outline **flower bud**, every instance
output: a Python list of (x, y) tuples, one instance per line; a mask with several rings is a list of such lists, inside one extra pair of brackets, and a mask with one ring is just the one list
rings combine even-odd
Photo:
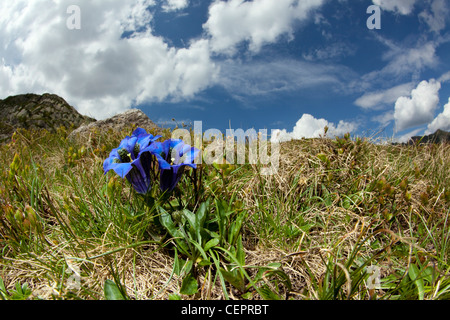
[(19, 210), (16, 210), (14, 217), (16, 221), (21, 223), (23, 221), (24, 217), (23, 213)]
[(9, 172), (10, 176), (14, 176), (18, 171), (20, 164), (20, 158), (18, 154), (16, 153), (12, 162), (10, 165), (10, 170)]
[(412, 196), (411, 192), (407, 191), (405, 193), (405, 200), (409, 202), (411, 200)]
[(10, 223), (14, 221), (15, 217), (14, 216), (14, 211), (11, 205), (6, 205), (4, 208), (5, 212), (5, 216), (6, 218)]
[(31, 206), (27, 205), (26, 204), (25, 210), (26, 214), (26, 219), (31, 223), (29, 224), (33, 227), (36, 226), (36, 214), (34, 210)]
[(172, 213), (172, 217), (175, 222), (180, 223), (182, 220), (182, 212), (180, 211), (176, 211)]
[(421, 203), (425, 206), (427, 206), (429, 202), (429, 197), (427, 193), (425, 192), (424, 192), (420, 194), (420, 199)]
[(399, 186), (402, 191), (406, 191), (406, 190), (408, 186), (408, 179), (406, 178), (402, 180)]

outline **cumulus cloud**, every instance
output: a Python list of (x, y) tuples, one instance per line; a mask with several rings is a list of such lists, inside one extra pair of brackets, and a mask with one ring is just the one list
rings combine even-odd
[(384, 10), (390, 11), (404, 15), (408, 15), (409, 14), (413, 11), (416, 0), (373, 0), (374, 4), (379, 6)]
[(429, 81), (422, 81), (416, 88), (411, 91), (411, 96), (409, 97), (403, 96), (396, 100), (395, 107), (394, 118), (397, 132), (405, 130), (414, 127), (427, 124), (433, 120), (435, 111), (439, 102), (439, 91), (441, 87), (441, 84), (433, 79)]
[(425, 133), (427, 135), (431, 134), (437, 131), (438, 129), (446, 131), (450, 131), (450, 97), (448, 102), (444, 107), (444, 109), (442, 113), (441, 113), (429, 124)]
[(187, 0), (166, 0), (162, 7), (164, 11), (168, 12), (173, 11), (181, 10), (186, 8), (189, 4), (189, 1)]
[(357, 99), (354, 103), (358, 106), (364, 109), (380, 109), (385, 105), (394, 103), (399, 97), (404, 96), (409, 94), (413, 88), (413, 83), (405, 83), (386, 90), (383, 90), (374, 92), (366, 93), (361, 97)]
[(218, 70), (215, 64), (210, 57), (208, 40), (202, 39), (193, 40), (186, 48), (171, 48), (162, 37), (155, 36), (151, 29), (152, 14), (148, 9), (157, 4), (152, 0), (94, 1), (82, 0), (72, 1), (71, 4), (79, 6), (81, 11), (81, 30), (69, 30), (66, 25), (68, 4), (61, 0), (50, 1), (40, 0), (33, 1), (18, 0), (14, 1), (1, 1), (0, 6), (0, 54), (3, 58), (0, 62), (0, 79), (4, 80), (0, 89), (0, 97), (27, 92), (41, 93), (50, 92), (61, 95), (81, 112), (100, 119), (128, 109), (132, 104), (170, 99), (189, 98), (213, 83)]
[(332, 137), (345, 135), (343, 134), (354, 132), (358, 127), (356, 123), (345, 122), (341, 120), (336, 127), (335, 123), (331, 123), (325, 119), (317, 119), (309, 114), (304, 114), (298, 121), (294, 127), (292, 132), (288, 132), (286, 129), (280, 130), (273, 130), (271, 140), (273, 142), (281, 142), (294, 140), (298, 140), (304, 138), (317, 138), (325, 134), (325, 127), (328, 127), (327, 135)]
[(308, 18), (311, 11), (321, 6), (324, 0), (310, 0), (306, 1), (286, 0), (280, 0), (276, 1), (270, 0), (249, 1), (239, 0), (231, 0), (229, 1), (216, 1), (209, 7), (209, 19), (203, 26), (205, 30), (211, 37), (211, 46), (213, 51), (219, 53), (234, 54), (237, 45), (244, 41), (248, 41), (250, 51), (254, 52), (258, 52), (263, 45), (277, 41), (279, 37), (284, 35), (292, 39), (293, 26), (296, 21), (302, 21)]

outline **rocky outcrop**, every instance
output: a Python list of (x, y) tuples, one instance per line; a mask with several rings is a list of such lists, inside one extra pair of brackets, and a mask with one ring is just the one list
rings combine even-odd
[(159, 133), (163, 130), (156, 125), (153, 121), (151, 121), (147, 115), (140, 110), (136, 109), (132, 109), (125, 112), (104, 120), (100, 120), (86, 125), (81, 126), (70, 134), (68, 138), (70, 139), (79, 138), (85, 138), (93, 131), (106, 131), (110, 129), (120, 131), (129, 129), (131, 126), (140, 127), (152, 132), (155, 134)]
[(448, 132), (441, 130), (437, 130), (436, 132), (430, 135), (424, 136), (416, 136), (412, 137), (409, 141), (409, 144), (426, 143), (450, 143), (450, 132)]
[(94, 122), (95, 119), (79, 114), (74, 107), (70, 106), (63, 98), (53, 94), (45, 94), (41, 95), (33, 94), (26, 94), (22, 95), (12, 96), (0, 101), (0, 143), (8, 141), (17, 128), (32, 129), (44, 129), (53, 132), (58, 128), (62, 126), (68, 128), (77, 128), (84, 124)]

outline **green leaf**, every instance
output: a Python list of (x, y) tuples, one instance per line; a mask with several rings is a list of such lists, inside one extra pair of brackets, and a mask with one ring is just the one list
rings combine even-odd
[(227, 281), (241, 292), (245, 292), (245, 280), (242, 274), (240, 273), (238, 268), (236, 268), (232, 271), (228, 271), (222, 268), (219, 269), (221, 273), (225, 279)]
[(203, 259), (199, 262), (198, 263), (197, 265), (200, 267), (207, 266), (213, 265), (211, 264), (213, 263), (208, 260)]
[(246, 216), (246, 212), (241, 212), (236, 218), (236, 219), (232, 224), (230, 230), (229, 238), (228, 240), (231, 245), (234, 245), (234, 243), (240, 233), (243, 222), (247, 215)]
[(182, 300), (182, 299), (179, 295), (175, 294), (169, 294), (169, 300), (173, 301), (178, 300)]
[(306, 224), (299, 227), (299, 229), (305, 232), (306, 233), (308, 233), (310, 229), (311, 229), (316, 225), (313, 223), (309, 224)]
[(177, 238), (177, 239), (174, 241), (178, 244), (178, 249), (184, 254), (189, 256), (189, 248), (185, 241), (180, 241), (178, 238), (179, 238), (187, 240), (184, 235), (176, 226), (172, 219), (170, 214), (166, 211), (160, 207), (159, 209), (161, 214), (159, 218), (160, 220), (161, 225), (167, 230), (172, 237)]
[(126, 300), (116, 283), (114, 281), (107, 279), (104, 284), (104, 292), (106, 300)]
[(424, 282), (422, 277), (421, 279), (420, 271), (416, 264), (410, 264), (410, 266), (408, 274), (411, 279), (415, 284), (416, 285), (418, 290), (419, 300), (423, 300), (425, 291), (424, 288)]
[(3, 300), (8, 300), (7, 290), (6, 289), (2, 278), (0, 276), (0, 298)]
[(423, 277), (431, 286), (433, 283), (434, 275), (435, 271), (433, 267), (429, 266), (423, 270)]
[(219, 230), (219, 234), (222, 239), (220, 240), (223, 240), (225, 229), (226, 216), (226, 212), (222, 201), (216, 200), (216, 214), (218, 222)]
[(272, 275), (274, 275), (278, 276), (283, 284), (287, 287), (288, 291), (291, 291), (292, 287), (292, 282), (291, 284), (290, 278), (283, 270), (279, 269), (275, 270), (272, 270), (266, 271), (266, 277), (268, 277)]
[(220, 241), (218, 238), (214, 238), (210, 240), (205, 244), (204, 249), (205, 253), (206, 252), (212, 248), (218, 245)]
[(273, 262), (275, 263), (269, 263), (267, 266), (263, 267), (258, 267), (259, 270), (258, 271), (254, 279), (255, 284), (256, 283), (262, 280), (264, 275), (267, 275), (268, 272), (273, 271), (277, 271), (281, 267), (281, 263)]
[(243, 299), (250, 300), (253, 298), (254, 293), (252, 292), (248, 292), (241, 295), (241, 296)]
[(182, 211), (184, 216), (187, 218), (191, 228), (196, 231), (199, 229), (198, 223), (196, 217), (196, 215), (190, 211), (186, 209), (185, 209)]
[(259, 292), (264, 300), (281, 300), (281, 298), (275, 293), (271, 290), (269, 288), (267, 285), (263, 285), (263, 286), (259, 288)]
[(13, 300), (26, 300), (32, 293), (30, 289), (28, 288), (28, 284), (26, 283), (25, 282), (22, 286), (19, 281), (14, 284), (16, 289), (11, 292), (12, 293), (11, 298)]
[(181, 294), (188, 295), (193, 295), (198, 292), (198, 284), (197, 280), (193, 277), (191, 273), (190, 272), (183, 280), (182, 285), (180, 291)]
[(182, 237), (182, 236), (181, 232), (177, 229), (175, 224), (172, 219), (170, 214), (166, 211), (160, 207), (159, 209), (161, 214), (160, 215), (160, 222), (165, 229), (169, 232), (171, 236), (176, 237)]
[(197, 226), (198, 224), (199, 228), (203, 228), (205, 222), (207, 217), (207, 213), (209, 205), (209, 201), (202, 203), (197, 211), (196, 216), (197, 222)]
[(243, 236), (239, 236), (236, 248), (236, 258), (240, 265), (243, 266), (245, 265), (245, 251), (243, 250), (242, 237)]
[(270, 263), (266, 266), (273, 269), (277, 269), (281, 268), (281, 263), (277, 262), (272, 262), (274, 263)]
[(177, 276), (180, 276), (181, 274), (182, 268), (185, 266), (186, 262), (186, 261), (178, 257), (178, 253), (176, 247), (175, 249), (174, 264), (173, 268), (174, 272)]

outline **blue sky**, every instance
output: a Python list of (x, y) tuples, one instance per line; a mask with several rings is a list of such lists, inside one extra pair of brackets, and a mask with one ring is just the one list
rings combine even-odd
[[(133, 107), (141, 109), (155, 122), (168, 127), (174, 118), (179, 123), (203, 122), (203, 129), (267, 129), (283, 140), (319, 136), (326, 124), (333, 136), (350, 132), (355, 135), (370, 136), (376, 133), (403, 141), (414, 135), (434, 132), (438, 129), (450, 130), (450, 3), (446, 0), (261, 0), (243, 1), (157, 0), (91, 1), (83, 0), (63, 1), (37, 0), (33, 1), (7, 0), (0, 3), (0, 97), (29, 92), (59, 94), (82, 113), (101, 119)], [(372, 15), (365, 12), (371, 4), (380, 8), (381, 29), (367, 29), (367, 20)], [(70, 4), (78, 7), (79, 13), (66, 10)], [(79, 19), (79, 28), (70, 28), (69, 23)]]

